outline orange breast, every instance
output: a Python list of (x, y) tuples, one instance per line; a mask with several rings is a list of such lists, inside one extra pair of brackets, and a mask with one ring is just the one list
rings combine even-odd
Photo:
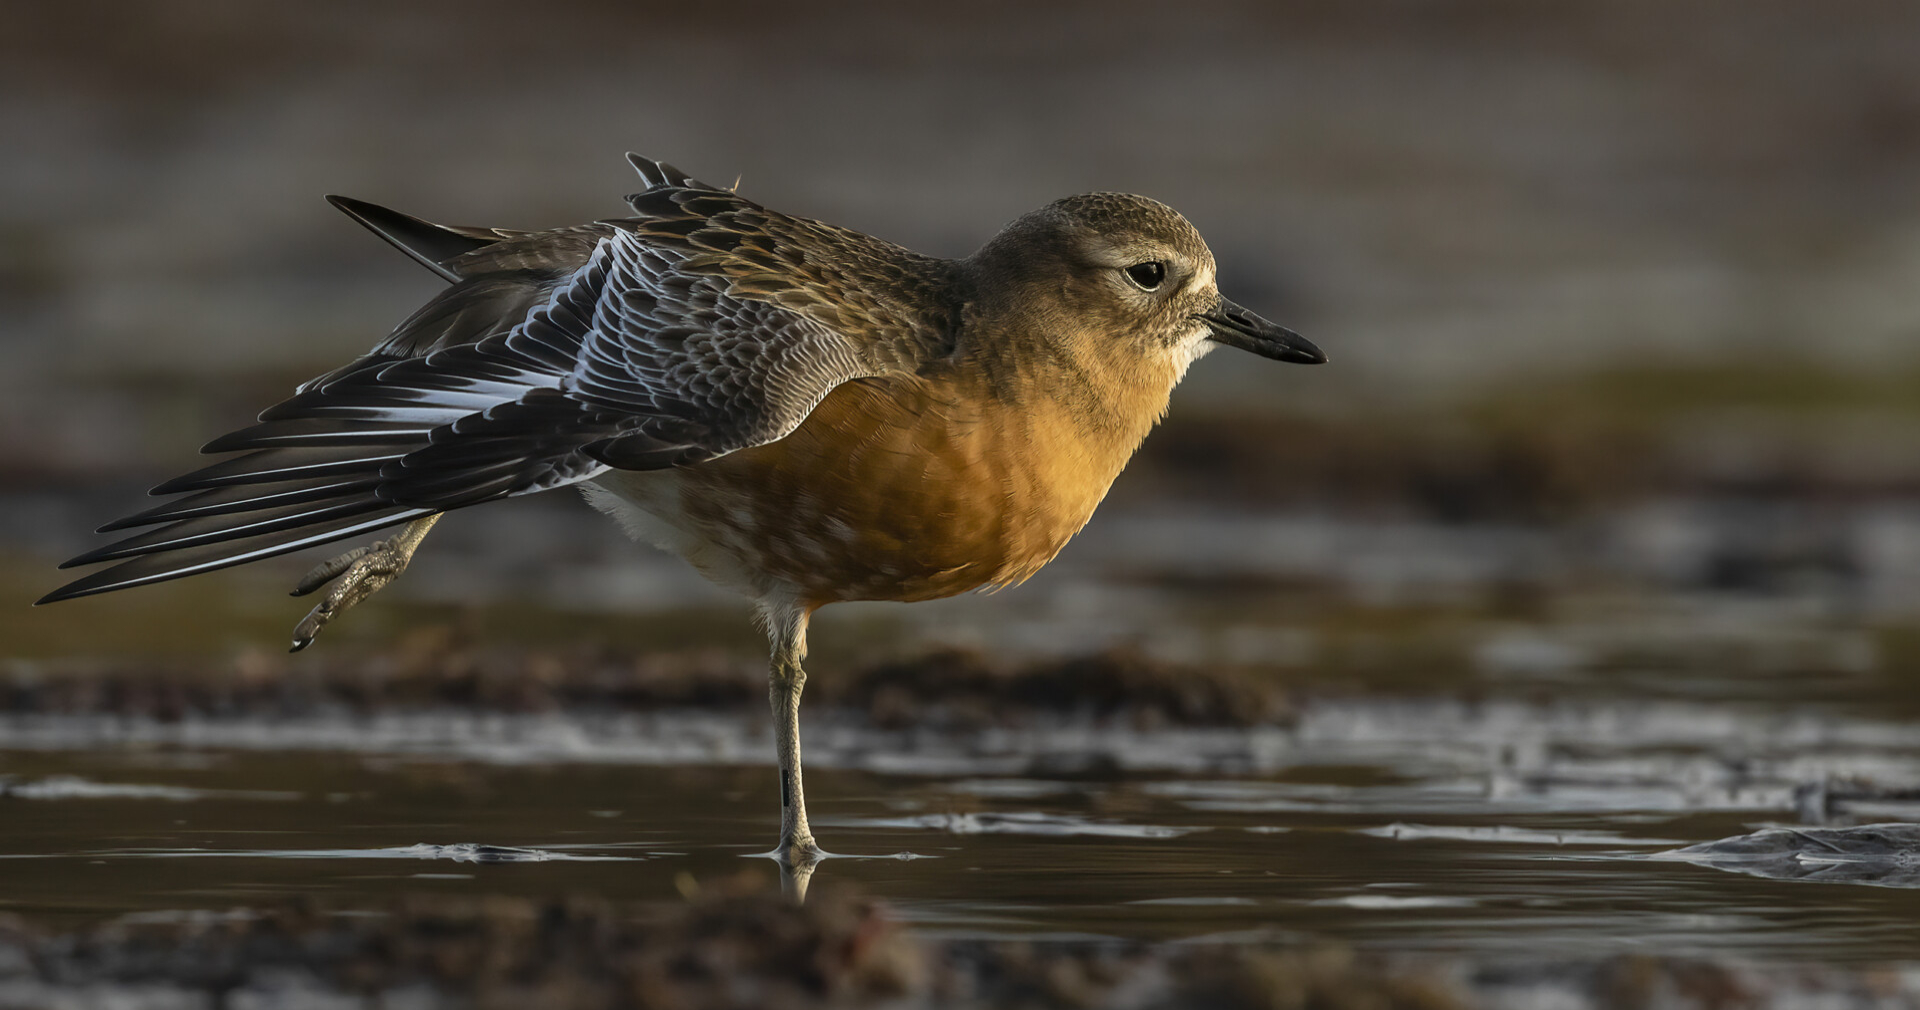
[(680, 505), (685, 522), (737, 553), (748, 566), (800, 588), (804, 602), (814, 606), (842, 600), (924, 600), (1026, 579), (1048, 561), (1086, 521), (1140, 439), (1089, 438), (1043, 408), (1006, 403), (959, 379), (863, 379), (837, 389), (787, 438), (680, 471)]

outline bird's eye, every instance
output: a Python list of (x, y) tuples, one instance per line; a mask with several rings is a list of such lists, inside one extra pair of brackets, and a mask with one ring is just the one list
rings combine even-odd
[(1145, 291), (1155, 291), (1163, 282), (1166, 275), (1166, 266), (1163, 262), (1150, 260), (1141, 262), (1125, 268), (1125, 273), (1134, 284)]

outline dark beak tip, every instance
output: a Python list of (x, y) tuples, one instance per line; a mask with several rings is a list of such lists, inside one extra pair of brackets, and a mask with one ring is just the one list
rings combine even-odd
[(1276, 331), (1274, 343), (1281, 349), (1278, 359), (1288, 363), (1303, 364), (1325, 364), (1329, 359), (1317, 345), (1289, 329), (1275, 326)]
[(1324, 352), (1315, 344), (1290, 331), (1281, 331), (1285, 335), (1248, 343), (1235, 343), (1239, 347), (1284, 363), (1310, 365), (1326, 364), (1328, 359)]

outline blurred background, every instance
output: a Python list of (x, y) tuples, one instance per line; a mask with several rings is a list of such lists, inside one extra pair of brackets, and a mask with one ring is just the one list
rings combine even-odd
[[(240, 646), (265, 636), (228, 605), (277, 627), (300, 616), (278, 593), (311, 557), (40, 611), (19, 606), (60, 581), (48, 565), (95, 543), (89, 528), (139, 506), (144, 487), (196, 465), (193, 448), (381, 337), (438, 283), (323, 204), (336, 191), (446, 222), (535, 228), (621, 214), (632, 148), (782, 209), (856, 227), (930, 253), (964, 255), (1010, 218), (1061, 195), (1100, 188), (1144, 192), (1182, 209), (1211, 240), (1229, 295), (1318, 340), (1335, 364), (1305, 371), (1220, 353), (1196, 367), (1162, 429), (1061, 565), (1001, 602), (958, 601), (927, 619), (986, 645), (1017, 637), (1019, 615), (1036, 613), (1074, 644), (1138, 633), (1114, 595), (1120, 582), (1259, 584), (1372, 606), (1496, 609), (1600, 588), (1638, 598), (1726, 592), (1904, 626), (1920, 601), (1920, 58), (1920, 10), (1905, 2), (1391, 2), (1372, 4), (838, 5), (832, 12), (752, 1), (715, 6), (477, 1), (458, 5), (33, 4), (14, 12), (0, 47), (0, 119), (11, 142), (0, 164), (0, 474), (0, 633), (14, 654)], [(619, 626), (637, 611), (724, 605), (673, 561), (630, 545), (565, 494), (462, 514), (443, 526), (407, 580), (347, 626), (387, 635), (379, 611), (411, 602), (475, 607), (533, 600)], [(911, 621), (899, 608), (876, 607), (862, 621)]]
[[(964, 256), (1019, 214), (1076, 191), (1133, 190), (1181, 209), (1211, 241), (1227, 295), (1315, 340), (1333, 363), (1306, 370), (1223, 351), (1200, 362), (1087, 531), (1031, 583), (990, 597), (829, 607), (815, 623), (806, 726), (816, 820), (829, 847), (940, 858), (834, 861), (822, 876), (864, 884), (939, 941), (1309, 937), (1391, 950), (1829, 957), (1907, 965), (1881, 981), (1920, 1001), (1920, 876), (1877, 863), (1822, 888), (1769, 879), (1828, 874), (1830, 862), (1740, 863), (1741, 877), (1638, 856), (1764, 828), (1920, 820), (1920, 37), (1920, 6), (1906, 0), (1386, 0), (1370, 3), (642, 3), (70, 2), (11, 5), (0, 56), (0, 822), (0, 855), (45, 860), (0, 888), (0, 909), (64, 917), (191, 914), (310, 893), (362, 909), (392, 894), (692, 896), (772, 832), (760, 641), (744, 607), (560, 492), (452, 514), (399, 581), (291, 660), (282, 648), (308, 604), (284, 593), (327, 549), (131, 592), (32, 609), (100, 524), (143, 507), (143, 489), (200, 464), (194, 448), (377, 342), (439, 283), (321, 201), (338, 192), (446, 223), (537, 229), (623, 214), (632, 149), (784, 211), (854, 227), (932, 254)], [(412, 874), (413, 861), (478, 857), (540, 861), (583, 850), (629, 862)], [(142, 861), (161, 851), (260, 857), (243, 863)], [(1556, 975), (1605, 990), (1612, 968)]]

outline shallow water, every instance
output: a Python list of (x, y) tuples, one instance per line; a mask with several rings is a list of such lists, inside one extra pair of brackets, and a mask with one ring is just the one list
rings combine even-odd
[[(1678, 698), (1308, 700), (1289, 726), (1148, 731), (1073, 719), (970, 732), (877, 732), (848, 713), (811, 712), (807, 733), (810, 812), (830, 858), (813, 879), (857, 882), (932, 936), (949, 938), (1332, 939), (1395, 949), (1525, 955), (1622, 951), (1855, 961), (1909, 960), (1920, 947), (1920, 896), (1911, 873), (1780, 880), (1743, 865), (1675, 859), (1670, 851), (1775, 825), (1907, 820), (1920, 804), (1895, 794), (1859, 795), (1849, 781), (1920, 782), (1920, 733), (1853, 708)], [(777, 815), (764, 721), (709, 712), (593, 717), (425, 710), (397, 716), (155, 722), (115, 717), (20, 717), (0, 722), (0, 908), (58, 922), (239, 913), (298, 894), (323, 898), (330, 908), (374, 908), (400, 892), (662, 898), (744, 871), (763, 873)]]
[[(823, 650), (863, 641), (888, 654), (988, 633), (994, 657), (1068, 652), (1130, 640), (1154, 660), (1245, 669), (1293, 689), (1275, 724), (1208, 728), (976, 705), (977, 728), (876, 729), (872, 714), (810, 701), (803, 716), (811, 816), (830, 858), (812, 880), (858, 884), (932, 939), (1326, 940), (1391, 951), (1521, 960), (1626, 953), (1834, 963), (1920, 963), (1920, 838), (1797, 834), (1764, 855), (1742, 837), (1775, 826), (1834, 828), (1920, 820), (1920, 700), (1911, 687), (1912, 643), (1863, 617), (1906, 596), (1705, 592), (1684, 572), (1655, 594), (1557, 583), (1554, 571), (1584, 566), (1575, 548), (1513, 533), (1420, 538), (1354, 528), (1349, 550), (1301, 552), (1327, 538), (1323, 525), (1132, 527), (1097, 528), (1036, 587), (923, 608), (831, 610), (816, 632)], [(767, 721), (754, 709), (502, 711), (383, 702), (352, 710), (309, 685), (288, 699), (185, 708), (173, 719), (98, 713), (99, 698), (22, 689), (40, 700), (0, 719), (0, 910), (57, 925), (243, 914), (307, 895), (331, 909), (378, 911), (405, 893), (670, 899), (747, 872), (772, 880), (777, 804)], [(739, 612), (649, 611), (615, 581), (575, 578), (656, 619), (639, 632), (691, 650), (738, 644), (748, 626)], [(261, 665), (253, 680), (306, 683), (318, 673)], [(1187, 564), (1247, 577), (1195, 584)], [(822, 691), (850, 667), (822, 652)], [(10, 674), (22, 685), (51, 680), (23, 661)], [(963, 721), (933, 696), (915, 713)], [(454, 552), (440, 577), (471, 585)], [(291, 617), (276, 614), (252, 640), (280, 634)], [(1300, 593), (1301, 582), (1347, 587), (1326, 597)], [(1488, 564), (1514, 585), (1490, 590)]]

